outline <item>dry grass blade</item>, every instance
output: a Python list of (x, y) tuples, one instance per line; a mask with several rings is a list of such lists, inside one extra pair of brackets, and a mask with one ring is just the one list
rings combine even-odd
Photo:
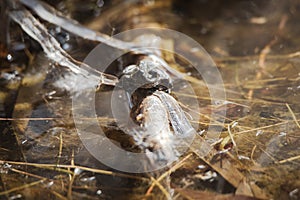
[(291, 114), (293, 118), (293, 119), (300, 130), (300, 125), (293, 111), (289, 105), (289, 104), (286, 103), (286, 106)]
[(28, 176), (29, 176), (40, 179), (45, 179), (43, 180), (47, 179), (47, 178), (34, 174), (27, 172), (19, 170), (14, 168), (10, 168), (11, 171), (17, 173), (22, 174)]
[(0, 196), (9, 194), (13, 192), (25, 189), (36, 185), (41, 183), (46, 180), (48, 179), (43, 179), (41, 180), (32, 182), (28, 184), (25, 184), (19, 187), (17, 187), (4, 191), (0, 192)]
[(280, 122), (276, 124), (269, 125), (256, 128), (254, 128), (247, 130), (240, 131), (235, 133), (235, 135), (246, 133), (247, 133), (260, 130), (266, 129), (274, 127), (283, 125), (289, 123), (289, 121), (283, 121), (285, 122)]
[[(152, 191), (155, 185), (158, 183), (174, 171), (182, 166), (186, 160), (192, 156), (192, 154), (189, 154), (186, 156), (167, 171), (162, 174), (159, 178), (157, 178), (155, 182), (152, 182), (152, 183), (148, 189), (146, 193), (146, 196), (150, 195), (150, 194)], [(152, 176), (151, 178), (153, 178)]]
[(233, 134), (232, 134), (230, 126), (231, 126), (229, 123), (227, 129), (228, 129), (228, 133), (233, 144), (236, 149), (237, 147), (237, 145), (233, 137)]
[(53, 191), (50, 192), (57, 197), (59, 199), (63, 200), (67, 200), (69, 199), (63, 196), (57, 192)]
[[(150, 178), (153, 183), (160, 189), (167, 199), (171, 199), (171, 196), (167, 190), (162, 186), (158, 180), (153, 177)], [(146, 196), (150, 194), (146, 193)]]
[[(50, 168), (54, 170), (59, 170), (57, 169), (62, 168), (69, 169), (67, 168), (73, 169), (77, 169), (75, 168), (85, 171), (87, 171), (96, 173), (106, 175), (116, 176), (121, 177), (133, 179), (147, 181), (149, 181), (149, 179), (144, 177), (140, 177), (131, 175), (123, 174), (105, 170), (91, 168), (82, 166), (74, 165), (64, 165), (58, 164), (60, 165), (52, 164), (44, 164), (36, 163), (20, 162), (12, 161), (0, 160), (0, 164), (4, 164), (7, 163), (11, 165), (17, 165), (30, 166), (49, 169)], [(68, 173), (68, 171), (64, 171), (67, 173)]]
[[(258, 55), (250, 55), (248, 56), (226, 56), (221, 58), (217, 57), (213, 57), (213, 60), (217, 63), (235, 62), (239, 62), (253, 60), (258, 60), (260, 56)], [(298, 57), (300, 56), (300, 51), (296, 51), (296, 52), (285, 54), (271, 54), (273, 55), (267, 54), (265, 58), (268, 60), (283, 60)]]
[(300, 155), (296, 155), (298, 156), (290, 157), (290, 158), (278, 161), (277, 163), (282, 164), (288, 162), (294, 161), (295, 160), (300, 159)]
[(64, 133), (60, 132), (59, 139), (60, 143), (59, 141), (59, 149), (58, 154), (57, 158), (58, 156), (57, 161), (57, 166), (60, 162), (60, 158), (62, 157), (63, 141), (63, 134)]

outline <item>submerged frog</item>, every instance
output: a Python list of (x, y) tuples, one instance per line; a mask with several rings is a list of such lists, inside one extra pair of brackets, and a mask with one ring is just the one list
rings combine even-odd
[(148, 160), (152, 168), (156, 165), (169, 164), (177, 160), (187, 147), (186, 144), (192, 141), (193, 137), (196, 132), (187, 119), (183, 111), (174, 97), (172, 97), (171, 93), (173, 85), (173, 80), (170, 76), (159, 64), (147, 56), (143, 56), (141, 60), (135, 65), (130, 65), (123, 70), (123, 74), (117, 86), (123, 89), (125, 92), (131, 113), (131, 117), (138, 127), (133, 124), (126, 124), (126, 133), (130, 135), (134, 141), (134, 145), (147, 154)]
[(169, 74), (162, 68), (160, 64), (156, 62), (151, 59), (146, 57), (146, 58), (142, 59), (137, 65), (131, 65), (127, 67), (123, 70), (123, 75), (119, 82), (120, 82), (121, 87), (125, 89), (128, 93), (133, 93), (135, 89), (140, 88), (140, 87), (149, 89), (154, 88), (161, 89), (163, 88), (168, 89), (172, 88), (172, 84), (173, 82)]
[(162, 91), (156, 91), (152, 94), (144, 98), (139, 108), (139, 113), (137, 116), (137, 120), (140, 124), (141, 130), (132, 130), (132, 136), (138, 146), (148, 153), (150, 163), (154, 165), (158, 162), (163, 162), (170, 163), (178, 159), (181, 154), (188, 148), (188, 144), (192, 141), (196, 133), (196, 132), (187, 119), (183, 111), (176, 100), (169, 94)]

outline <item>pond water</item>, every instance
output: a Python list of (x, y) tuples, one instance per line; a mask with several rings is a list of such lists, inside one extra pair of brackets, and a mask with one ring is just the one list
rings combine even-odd
[[(0, 92), (0, 173), (0, 197), (4, 199), (205, 199), (211, 198), (230, 199), (300, 199), (300, 96), (300, 71), (299, 34), (300, 4), (297, 0), (285, 1), (239, 1), (199, 0), (183, 1), (177, 0), (157, 1), (153, 0), (135, 1), (121, 1), (117, 0), (103, 1), (90, 0), (83, 3), (77, 0), (45, 1), (60, 11), (90, 28), (109, 35), (136, 28), (155, 27), (172, 29), (188, 35), (202, 45), (216, 64), (223, 80), (227, 100), (220, 105), (213, 105), (208, 88), (190, 63), (176, 55), (171, 60), (176, 70), (189, 74), (194, 78), (187, 79), (193, 89), (191, 94), (182, 84), (180, 92), (173, 92), (196, 131), (205, 135), (210, 126), (221, 130), (220, 135), (221, 140), (214, 145), (214, 155), (202, 157), (197, 154), (197, 142), (172, 165), (156, 172), (131, 174), (115, 170), (98, 161), (85, 147), (79, 137), (74, 123), (72, 110), (77, 109), (72, 103), (72, 96), (78, 88), (84, 87), (84, 83), (76, 83), (76, 77), (71, 76), (67, 69), (59, 66), (48, 59), (36, 42), (23, 32), (17, 24), (10, 23), (9, 40), (1, 34), (0, 57), (1, 61)], [(113, 86), (102, 86), (96, 93), (95, 98), (99, 123), (108, 138), (126, 150), (133, 144), (129, 137), (117, 126), (108, 100), (112, 94)], [(81, 62), (97, 44), (78, 37), (46, 22), (41, 20), (69, 54)], [(116, 60), (106, 72), (119, 76), (124, 67), (135, 62), (138, 56), (126, 55)], [(219, 114), (219, 120), (211, 120), (211, 113)], [(219, 123), (220, 118), (225, 121), (223, 125)], [(164, 53), (166, 61), (169, 53)], [(227, 116), (222, 116), (225, 110)], [(88, 106), (83, 104), (77, 107)]]

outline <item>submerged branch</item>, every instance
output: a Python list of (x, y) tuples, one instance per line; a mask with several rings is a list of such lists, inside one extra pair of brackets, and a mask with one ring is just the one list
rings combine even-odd
[(77, 74), (80, 74), (89, 79), (89, 81), (93, 81), (96, 87), (99, 83), (103, 83), (109, 85), (114, 85), (118, 82), (118, 78), (112, 75), (102, 73), (92, 68), (86, 64), (78, 61), (74, 59), (66, 52), (61, 48), (59, 43), (35, 17), (28, 11), (24, 9), (25, 10), (13, 11), (10, 12), (10, 17), (21, 26), (23, 30), (40, 44), (48, 58), (62, 66), (69, 68), (72, 71)]
[(118, 49), (129, 50), (133, 50), (139, 47), (133, 43), (127, 42), (113, 38), (105, 34), (97, 32), (85, 27), (74, 20), (65, 17), (64, 15), (47, 4), (36, 0), (20, 0), (20, 2), (28, 7), (34, 11), (38, 16), (47, 21), (51, 23), (61, 27), (66, 30), (82, 38), (103, 43), (104, 43), (112, 47), (114, 47)]
[(168, 63), (163, 59), (160, 56), (156, 55), (154, 51), (134, 43), (130, 42), (123, 41), (109, 36), (105, 34), (95, 31), (84, 26), (80, 24), (76, 21), (72, 19), (69, 19), (49, 5), (45, 3), (35, 0), (20, 0), (20, 2), (31, 9), (41, 18), (64, 29), (69, 32), (73, 34), (88, 40), (99, 42), (118, 49), (123, 50), (126, 52), (130, 51), (139, 54), (144, 54), (150, 57), (157, 62), (171, 75), (176, 78), (184, 78), (184, 74), (181, 73), (170, 67)]

